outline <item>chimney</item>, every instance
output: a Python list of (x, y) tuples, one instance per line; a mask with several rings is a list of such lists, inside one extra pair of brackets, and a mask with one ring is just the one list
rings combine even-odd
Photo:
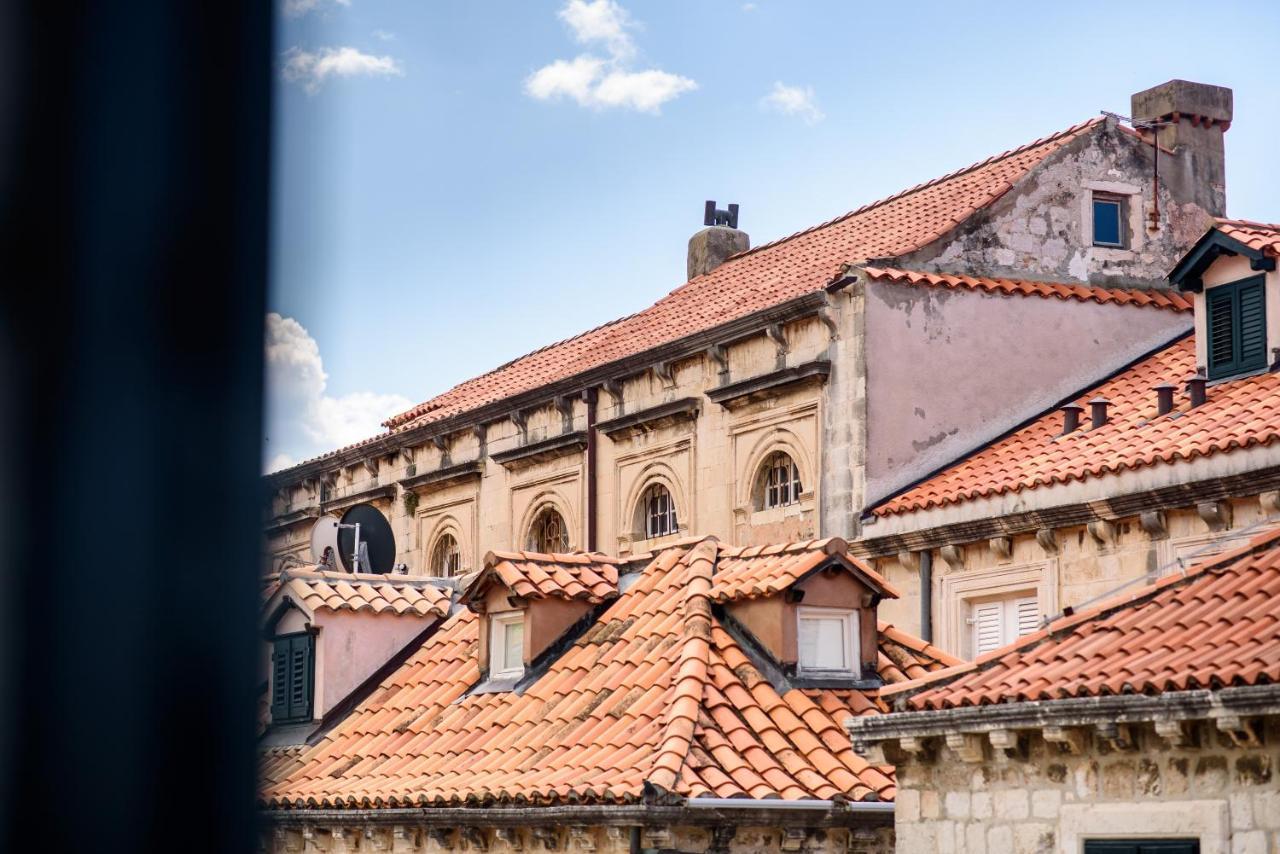
[(1186, 163), (1187, 195), (1213, 216), (1224, 216), (1226, 212), (1224, 134), (1230, 126), (1233, 115), (1233, 91), (1228, 88), (1180, 80), (1172, 80), (1131, 96), (1131, 117), (1136, 125), (1145, 122), (1161, 122), (1155, 133), (1161, 145), (1176, 152)]
[(1082, 406), (1076, 403), (1068, 403), (1061, 408), (1064, 416), (1063, 430), (1061, 435), (1065, 436), (1077, 430), (1080, 424), (1080, 416), (1083, 410)]
[(1108, 420), (1108, 406), (1110, 402), (1107, 398), (1099, 396), (1090, 400), (1089, 402), (1091, 413), (1091, 429), (1097, 429), (1105, 425)]
[(1186, 380), (1187, 393), (1190, 399), (1190, 403), (1192, 408), (1198, 407), (1204, 404), (1207, 399), (1206, 391), (1207, 379), (1199, 375), (1193, 375)]
[(1158, 415), (1165, 415), (1172, 411), (1174, 404), (1174, 395), (1177, 387), (1174, 384), (1166, 382), (1153, 387), (1157, 395), (1157, 399)]
[(750, 249), (749, 237), (745, 232), (738, 230), (738, 204), (729, 204), (727, 210), (717, 210), (715, 201), (710, 200), (705, 203), (704, 228), (693, 235), (688, 243), (687, 276), (689, 280), (710, 272), (722, 264), (729, 256)]

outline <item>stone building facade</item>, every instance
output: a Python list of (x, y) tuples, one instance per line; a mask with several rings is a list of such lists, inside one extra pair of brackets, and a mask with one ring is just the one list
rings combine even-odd
[[(269, 476), (268, 552), (272, 560), (307, 558), (313, 520), (358, 502), (374, 503), (392, 519), (401, 562), (414, 574), (473, 570), (487, 549), (546, 544), (627, 554), (697, 531), (745, 544), (814, 536), (857, 536), (861, 509), (1090, 379), (1183, 331), (1190, 319), (1118, 298), (1065, 299), (1044, 291), (1042, 282), (1082, 282), (1122, 291), (1163, 288), (1161, 276), (1224, 207), (1222, 138), (1231, 118), (1230, 91), (1175, 82), (1156, 89), (1203, 111), (1193, 142), (1170, 135), (1162, 144), (1157, 199), (1152, 194), (1153, 143), (1113, 120), (1096, 119), (865, 207), (805, 232), (724, 258), (715, 247), (742, 248), (745, 234), (724, 241), (696, 235), (690, 252), (700, 274), (645, 311), (528, 355), (392, 418), (387, 433)], [(1118, 245), (1097, 246), (1093, 206), (1100, 201), (1117, 211)], [(786, 500), (769, 500), (769, 477), (788, 480)], [(655, 521), (652, 500), (666, 501), (675, 511)], [(989, 370), (977, 375), (965, 365), (984, 354)], [(1045, 341), (1044, 326), (1065, 330), (1061, 338)], [(1083, 351), (1074, 341), (1085, 334), (1097, 343)]]

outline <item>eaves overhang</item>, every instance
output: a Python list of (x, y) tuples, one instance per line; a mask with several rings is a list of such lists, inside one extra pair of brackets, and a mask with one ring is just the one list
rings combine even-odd
[(1262, 250), (1247, 245), (1215, 228), (1211, 228), (1183, 257), (1167, 276), (1169, 281), (1183, 291), (1199, 292), (1203, 290), (1202, 274), (1221, 256), (1242, 256), (1249, 259), (1251, 269), (1255, 271), (1275, 271), (1277, 260)]

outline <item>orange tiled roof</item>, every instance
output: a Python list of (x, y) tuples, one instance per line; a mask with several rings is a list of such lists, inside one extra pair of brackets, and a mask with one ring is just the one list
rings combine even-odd
[[(641, 800), (647, 790), (696, 797), (891, 799), (895, 790), (890, 768), (871, 766), (854, 752), (842, 724), (844, 718), (886, 710), (874, 691), (831, 691), (772, 686), (713, 614), (710, 599), (717, 548), (711, 539), (657, 553), (637, 579), (521, 693), (467, 693), (479, 679), (477, 617), (465, 608), (454, 615), (363, 702), (280, 775), (264, 779), (261, 801), (269, 807), (378, 807), (508, 803), (623, 803)], [(955, 661), (896, 631), (880, 650), (881, 677), (890, 682)]]
[(264, 602), (275, 599), (277, 594), (287, 596), (311, 613), (323, 608), (333, 611), (368, 611), (401, 615), (442, 617), (448, 612), (452, 592), (436, 586), (427, 578), (416, 576), (350, 573), (309, 569), (290, 569), (282, 572), (277, 580), (264, 589)]
[[(1183, 461), (1273, 442), (1280, 438), (1280, 374), (1266, 373), (1209, 386), (1207, 403), (1193, 409), (1180, 393), (1173, 413), (1157, 417), (1154, 385), (1167, 382), (1178, 385), (1195, 371), (1195, 341), (1188, 336), (1079, 395), (1076, 402), (1086, 407), (1081, 428), (1066, 438), (1059, 438), (1063, 421), (1060, 411), (1049, 412), (1025, 427), (982, 448), (969, 457), (873, 509), (875, 515), (890, 515), (960, 503), (967, 500), (1103, 476), (1109, 473)], [(1089, 429), (1088, 401), (1097, 396), (1109, 399), (1109, 423), (1096, 430)]]
[(963, 288), (1001, 294), (1037, 296), (1065, 300), (1161, 308), (1177, 311), (1192, 311), (1193, 303), (1179, 293), (1172, 291), (1130, 288), (1107, 288), (1084, 285), (1024, 280), (998, 279), (912, 271), (889, 268), (868, 267), (864, 270), (871, 280), (955, 289)]
[[(1067, 129), (860, 208), (822, 224), (738, 254), (708, 274), (691, 280), (644, 310), (535, 351), (458, 385), (385, 421), (392, 432), (445, 419), (628, 357), (823, 288), (841, 274), (845, 265), (871, 258), (890, 258), (913, 252), (941, 237), (977, 211), (991, 205), (1040, 162), (1074, 140), (1102, 125), (1101, 117)], [(382, 434), (315, 458), (321, 459), (377, 441)]]
[(583, 553), (554, 554), (490, 551), (484, 559), (485, 570), (472, 582), (462, 600), (467, 601), (491, 578), (497, 578), (517, 596), (536, 599), (551, 597), (599, 603), (617, 596), (618, 560), (601, 554)]
[(721, 546), (711, 594), (712, 601), (717, 603), (777, 595), (819, 566), (835, 558), (853, 569), (875, 588), (891, 598), (898, 598), (898, 592), (877, 572), (860, 560), (848, 554), (847, 542), (838, 538), (787, 544), (745, 547)]
[(1280, 257), (1280, 224), (1261, 223), (1244, 220), (1218, 219), (1215, 223), (1215, 227), (1224, 234), (1254, 249), (1273, 257)]
[(985, 654), (973, 662), (938, 672), (920, 681), (884, 689), (885, 696), (903, 695), (906, 707), (915, 710), (1138, 693), (1145, 694), (1280, 682), (1280, 616), (1275, 605), (1280, 596), (1280, 530), (1256, 537), (1249, 545), (1207, 560), (1189, 570), (1056, 621), (1008, 647)]

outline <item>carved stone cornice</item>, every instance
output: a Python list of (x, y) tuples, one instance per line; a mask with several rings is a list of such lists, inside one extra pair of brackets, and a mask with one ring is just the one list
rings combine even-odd
[(622, 415), (600, 422), (596, 426), (598, 430), (611, 438), (657, 428), (671, 422), (683, 419), (691, 420), (696, 419), (700, 410), (700, 401), (696, 398), (683, 398), (632, 413)]
[(396, 489), (395, 483), (370, 487), (359, 492), (340, 497), (334, 498), (322, 504), (321, 509), (327, 514), (342, 511), (356, 504), (369, 502), (384, 498), (390, 498), (394, 497)]
[(572, 453), (580, 453), (586, 448), (587, 436), (586, 431), (574, 431), (574, 432), (557, 435), (539, 441), (522, 444), (512, 449), (491, 454), (491, 459), (505, 467), (509, 467), (515, 464), (529, 464)]
[(404, 490), (411, 490), (428, 485), (438, 485), (453, 481), (482, 476), (484, 465), (483, 460), (472, 460), (424, 472), (400, 479), (397, 483)]
[(831, 371), (831, 362), (824, 359), (811, 361), (795, 366), (783, 368), (705, 391), (706, 396), (714, 402), (727, 407), (739, 404), (786, 386), (808, 381), (825, 381)]

